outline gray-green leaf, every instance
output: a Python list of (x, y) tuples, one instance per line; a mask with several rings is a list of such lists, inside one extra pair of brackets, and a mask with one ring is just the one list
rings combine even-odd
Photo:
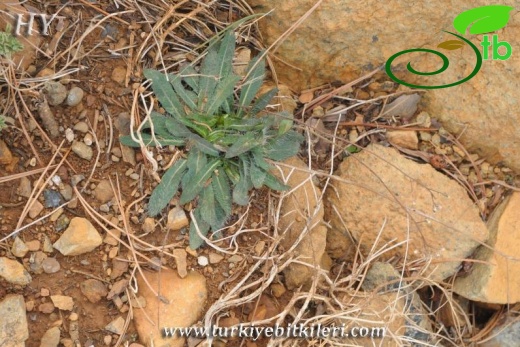
[(144, 69), (144, 76), (152, 81), (152, 88), (156, 96), (164, 109), (169, 113), (177, 117), (181, 117), (184, 113), (183, 108), (180, 102), (175, 93), (173, 88), (167, 79), (166, 75), (158, 71), (150, 69)]
[(252, 149), (253, 148), (258, 146), (262, 144), (262, 139), (257, 137), (255, 133), (250, 132), (239, 138), (227, 151), (225, 157), (227, 158), (231, 158), (235, 157)]
[(182, 177), (186, 170), (187, 163), (185, 159), (180, 159), (170, 167), (163, 176), (160, 183), (153, 191), (148, 204), (148, 214), (153, 217), (159, 213), (166, 206), (176, 193)]
[(226, 214), (230, 214), (232, 210), (231, 191), (230, 185), (224, 170), (220, 170), (217, 174), (213, 176), (212, 183), (214, 193), (217, 201)]
[(237, 114), (240, 115), (244, 112), (246, 107), (248, 107), (263, 83), (265, 71), (265, 66), (264, 59), (260, 60), (261, 54), (256, 57), (250, 61), (248, 68), (247, 77), (240, 90), (239, 104), (239, 108)]
[(194, 199), (205, 186), (208, 179), (212, 176), (214, 172), (221, 164), (220, 159), (213, 159), (201, 170), (193, 176), (193, 178), (187, 182), (185, 187), (183, 187), (183, 191), (181, 195), (180, 202), (182, 205)]

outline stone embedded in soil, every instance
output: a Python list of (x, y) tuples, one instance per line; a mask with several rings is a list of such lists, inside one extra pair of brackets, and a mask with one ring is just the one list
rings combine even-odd
[(121, 66), (118, 66), (114, 68), (111, 75), (111, 79), (118, 84), (122, 86), (123, 86), (125, 82), (127, 69)]
[(81, 158), (89, 161), (92, 159), (93, 155), (93, 149), (84, 143), (80, 141), (73, 141), (72, 145), (71, 147), (73, 152)]
[(34, 219), (43, 211), (44, 207), (38, 200), (35, 200), (33, 204), (31, 206), (29, 210), (28, 214), (31, 219)]
[(28, 241), (25, 243), (29, 250), (29, 251), (36, 252), (34, 251), (39, 251), (40, 249), (41, 244), (39, 240), (30, 240), (32, 241)]
[(424, 274), (433, 280), (441, 280), (452, 275), (457, 271), (460, 264), (459, 260), (470, 256), (477, 247), (488, 239), (488, 231), (480, 217), (478, 209), (468, 196), (464, 188), (436, 170), (428, 164), (419, 164), (400, 155), (397, 150), (377, 145), (370, 145), (363, 151), (346, 158), (340, 165), (335, 174), (345, 182), (332, 181), (333, 188), (327, 191), (325, 200), (327, 216), (331, 226), (327, 239), (327, 251), (332, 258), (351, 259), (356, 249), (356, 244), (352, 242), (352, 237), (358, 245), (363, 256), (368, 256), (372, 249), (387, 248), (401, 242), (407, 242), (407, 249), (402, 245), (384, 253), (381, 259), (388, 259), (394, 256), (403, 257), (407, 251), (407, 261), (433, 261)]
[(150, 233), (154, 231), (155, 229), (155, 222), (154, 218), (148, 217), (146, 217), (142, 225), (142, 228), (143, 232), (148, 233)]
[(173, 256), (174, 256), (178, 274), (181, 278), (185, 278), (187, 275), (187, 252), (183, 249), (174, 249), (173, 252)]
[(94, 279), (87, 279), (80, 284), (80, 289), (82, 293), (91, 303), (95, 303), (99, 302), (102, 298), (106, 297), (108, 293), (107, 289), (104, 283), (98, 280)]
[(77, 123), (76, 123), (73, 128), (75, 130), (85, 134), (89, 131), (89, 127), (87, 123), (82, 121), (81, 121)]
[(92, 251), (102, 243), (102, 239), (98, 232), (91, 223), (87, 219), (80, 217), (74, 217), (70, 222), (68, 227), (58, 240), (54, 243), (54, 247), (64, 255), (69, 256), (80, 255)]
[(52, 294), (51, 299), (55, 307), (61, 310), (72, 311), (74, 305), (72, 297), (68, 296), (60, 295), (53, 295)]
[[(287, 180), (286, 184), (292, 187), (300, 186), (283, 198), (280, 216), (279, 230), (284, 236), (282, 244), (286, 250), (291, 248), (303, 232), (306, 233), (294, 250), (293, 256), (298, 258), (308, 265), (294, 263), (290, 264), (284, 271), (286, 287), (290, 289), (298, 287), (309, 282), (315, 274), (325, 250), (327, 230), (323, 223), (324, 210), (320, 201), (321, 191), (313, 183), (311, 174), (300, 170), (307, 170), (307, 165), (301, 160), (294, 157), (283, 162), (298, 169), (292, 170), (288, 167), (281, 167)], [(280, 178), (280, 174), (276, 169), (275, 174)]]
[(205, 256), (198, 256), (197, 261), (198, 265), (202, 266), (203, 267), (207, 266), (209, 263), (209, 261), (207, 257)]
[(50, 106), (55, 106), (59, 105), (63, 103), (67, 96), (67, 91), (66, 87), (62, 84), (58, 82), (53, 81), (49, 81), (44, 84), (43, 91), (46, 97), (48, 102)]
[(43, 244), (43, 252), (47, 253), (51, 253), (54, 251), (51, 240), (50, 239), (47, 235), (44, 235), (43, 238), (44, 239)]
[(211, 252), (213, 253), (209, 253), (209, 263), (212, 264), (217, 264), (223, 260), (224, 258), (225, 257), (219, 254), (215, 253)]
[(47, 189), (43, 191), (45, 206), (47, 208), (55, 208), (59, 206), (62, 202), (61, 195), (57, 191), (49, 189)]
[(0, 164), (3, 165), (7, 165), (11, 164), (13, 160), (13, 156), (10, 150), (6, 144), (1, 138), (0, 140)]
[(35, 251), (31, 257), (32, 262), (30, 262), (29, 268), (32, 273), (39, 274), (43, 273), (43, 263), (48, 257), (44, 252), (38, 251), (36, 253)]
[(24, 266), (17, 261), (4, 257), (0, 257), (0, 277), (4, 278), (8, 282), (17, 285), (21, 285), (23, 286), (29, 284), (32, 280), (31, 276), (24, 267)]
[[(155, 292), (161, 294), (162, 300), (156, 297), (139, 273), (137, 280), (139, 291), (139, 295), (144, 297), (146, 301), (146, 309), (134, 308), (134, 323), (139, 334), (140, 342), (147, 346), (152, 345), (159, 346), (180, 347), (184, 345), (184, 338), (179, 337), (171, 338), (163, 338), (160, 327), (168, 326), (183, 327), (189, 327), (199, 319), (205, 304), (207, 296), (206, 280), (204, 276), (196, 272), (190, 273), (182, 280), (174, 270), (164, 270), (160, 272), (143, 272), (147, 280)], [(150, 318), (154, 324), (149, 322)]]
[(52, 302), (45, 302), (47, 303), (43, 303), (38, 306), (38, 311), (45, 314), (49, 314), (53, 312), (55, 308), (55, 307)]
[(30, 180), (26, 177), (22, 177), (20, 180), (20, 182), (19, 186), (17, 190), (17, 194), (20, 196), (27, 198), (29, 198), (32, 192), (32, 184)]
[(66, 100), (66, 104), (69, 106), (75, 106), (79, 104), (82, 100), (84, 95), (84, 91), (80, 88), (78, 87), (74, 87), (72, 88), (71, 88), (67, 95)]
[(114, 193), (111, 185), (109, 180), (103, 179), (98, 183), (96, 187), (93, 191), (93, 195), (96, 199), (97, 200), (102, 203), (106, 203), (110, 201), (114, 196)]
[(25, 243), (17, 236), (14, 240), (13, 244), (11, 248), (11, 253), (16, 257), (22, 258), (26, 255), (29, 250), (29, 249)]
[(413, 131), (403, 130), (393, 130), (387, 132), (386, 135), (387, 139), (392, 145), (400, 147), (414, 150), (418, 149), (418, 143), (419, 143), (418, 139), (417, 132)]
[(29, 338), (29, 334), (26, 313), (26, 309), (24, 299), (22, 295), (15, 295), (9, 294), (0, 301), (0, 321), (0, 344), (3, 346), (25, 346), (25, 341)]
[(46, 258), (42, 263), (42, 267), (44, 272), (48, 274), (50, 274), (58, 272), (60, 269), (60, 265), (58, 261), (54, 258)]
[(48, 329), (42, 337), (40, 343), (40, 347), (56, 347), (59, 345), (60, 341), (60, 331), (59, 327), (55, 327)]
[(185, 212), (181, 207), (176, 206), (169, 211), (167, 219), (167, 225), (166, 227), (171, 230), (180, 230), (180, 229), (189, 225), (189, 222)]
[(465, 298), (475, 301), (499, 304), (512, 304), (520, 301), (520, 261), (519, 257), (520, 241), (520, 193), (515, 191), (495, 209), (489, 219), (487, 225), (490, 232), (490, 238), (486, 246), (481, 246), (472, 257), (480, 262), (473, 263), (471, 271), (466, 277), (457, 277), (454, 284), (454, 291)]
[(121, 276), (128, 271), (129, 266), (129, 262), (116, 259), (112, 259), (112, 272), (110, 275), (110, 279), (115, 279)]
[(115, 334), (120, 335), (124, 333), (124, 329), (125, 321), (122, 317), (119, 317), (109, 323), (104, 329)]
[(111, 300), (112, 299), (117, 295), (118, 295), (123, 292), (126, 288), (128, 286), (129, 282), (127, 279), (123, 279), (114, 283), (107, 296), (107, 299)]

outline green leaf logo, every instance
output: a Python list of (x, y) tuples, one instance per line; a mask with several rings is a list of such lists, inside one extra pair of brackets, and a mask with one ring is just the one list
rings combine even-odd
[(513, 8), (513, 7), (501, 5), (489, 5), (475, 8), (461, 13), (453, 20), (453, 25), (458, 32), (464, 35), (469, 27), (470, 29), (470, 34), (482, 34), (492, 32), (504, 28), (507, 24), (510, 17), (509, 13)]
[(448, 50), (454, 50), (462, 48), (465, 44), (463, 41), (457, 40), (448, 40), (441, 43), (436, 47)]

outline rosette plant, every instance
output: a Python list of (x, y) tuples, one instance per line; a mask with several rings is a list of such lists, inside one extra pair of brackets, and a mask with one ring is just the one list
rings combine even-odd
[(285, 112), (277, 113), (262, 112), (277, 92), (276, 88), (257, 97), (265, 76), (265, 66), (261, 55), (251, 60), (245, 78), (233, 73), (232, 64), (235, 48), (235, 39), (233, 33), (229, 33), (210, 47), (198, 68), (190, 65), (176, 74), (167, 74), (154, 70), (144, 70), (144, 76), (151, 81), (152, 90), (165, 113), (152, 112), (149, 119), (134, 136), (139, 142), (134, 141), (130, 135), (119, 138), (122, 144), (132, 146), (139, 146), (140, 142), (147, 146), (174, 146), (184, 148), (184, 157), (177, 160), (163, 175), (160, 182), (153, 191), (148, 203), (148, 215), (156, 216), (180, 190), (179, 204), (191, 203), (194, 208), (190, 228), (190, 248), (197, 249), (203, 242), (197, 231), (206, 236), (210, 230), (214, 232), (224, 227), (232, 212), (232, 204), (248, 205), (250, 191), (265, 186), (275, 190), (284, 190), (288, 188), (271, 173), (272, 167), (271, 161), (280, 161), (295, 155), (299, 150), (303, 136), (293, 129), (292, 116)]

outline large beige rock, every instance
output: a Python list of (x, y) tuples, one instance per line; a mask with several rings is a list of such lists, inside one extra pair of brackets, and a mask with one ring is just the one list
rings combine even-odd
[[(279, 223), (279, 232), (285, 234), (281, 244), (287, 250), (291, 249), (296, 242), (298, 243), (294, 250), (292, 255), (308, 265), (293, 263), (288, 266), (284, 271), (286, 286), (290, 289), (301, 286), (311, 280), (321, 262), (325, 250), (327, 229), (323, 224), (324, 211), (321, 199), (321, 190), (312, 183), (312, 175), (304, 171), (308, 168), (303, 161), (294, 156), (283, 163), (296, 168), (282, 167), (283, 176), (277, 171), (278, 178), (286, 178), (286, 184), (295, 190), (283, 198)], [(299, 240), (303, 232), (306, 236)]]
[[(436, 48), (443, 41), (457, 39), (442, 30), (455, 32), (452, 22), (456, 16), (465, 10), (497, 3), (487, 0), (477, 0), (469, 2), (450, 0), (423, 2), (418, 6), (411, 6), (408, 1), (383, 2), (376, 0), (349, 1), (343, 0), (324, 0), (309, 17), (284, 40), (276, 51), (273, 61), (278, 78), (293, 89), (298, 91), (336, 81), (348, 82), (375, 68), (383, 66), (392, 55), (404, 50), (416, 48), (428, 48), (440, 51), (449, 58), (450, 66), (444, 73), (433, 76), (420, 77), (407, 72), (405, 68), (409, 61), (417, 71), (431, 72), (439, 69), (442, 64), (440, 58), (432, 54), (412, 53), (398, 58), (392, 66), (397, 76), (410, 83), (425, 85), (442, 85), (458, 81), (469, 75), (473, 69), (476, 61), (474, 53), (467, 44), (461, 49), (450, 51)], [(432, 116), (440, 119), (448, 130), (462, 135), (460, 140), (469, 150), (477, 152), (493, 164), (502, 162), (520, 173), (520, 115), (513, 110), (520, 108), (519, 99), (520, 79), (510, 77), (520, 75), (520, 55), (515, 49), (515, 43), (520, 34), (520, 24), (517, 7), (511, 14), (506, 28), (498, 32), (500, 41), (508, 41), (513, 47), (513, 55), (507, 60), (485, 60), (479, 73), (469, 81), (453, 87), (428, 91), (425, 95), (424, 107)], [(270, 45), (298, 19), (315, 4), (316, 0), (247, 0), (255, 11), (265, 13), (275, 10), (258, 22), (266, 45)], [(482, 35), (466, 35), (482, 51), (481, 43)], [(518, 6), (518, 0), (503, 0), (500, 5)]]
[(5, 347), (16, 347), (25, 346), (25, 342), (28, 338), (29, 334), (26, 313), (25, 303), (22, 295), (7, 295), (0, 303), (0, 323), (0, 346)]
[(60, 251), (64, 255), (71, 256), (83, 254), (91, 251), (102, 244), (102, 238), (96, 229), (87, 219), (80, 217), (74, 217), (70, 222), (68, 227), (58, 240), (54, 243), (53, 247)]
[[(191, 272), (182, 280), (174, 270), (163, 270), (159, 272), (144, 272), (148, 285), (142, 277), (138, 276), (139, 295), (145, 298), (146, 308), (134, 308), (134, 322), (141, 342), (147, 346), (168, 347), (184, 347), (184, 339), (177, 334), (175, 338), (167, 337), (163, 338), (163, 327), (189, 327), (199, 319), (205, 304), (207, 296), (206, 280), (202, 275), (196, 272)], [(155, 295), (153, 291), (159, 294), (160, 298)], [(149, 284), (153, 290), (150, 289)]]
[(471, 300), (499, 304), (513, 303), (520, 302), (520, 217), (520, 193), (516, 192), (500, 204), (488, 221), (488, 228), (490, 232), (490, 238), (486, 246), (481, 246), (475, 254), (475, 259), (482, 261), (474, 264), (471, 272), (468, 276), (457, 278), (454, 285), (454, 292)]
[(364, 150), (345, 159), (335, 173), (342, 181), (335, 180), (326, 195), (326, 220), (330, 220), (331, 229), (327, 237), (327, 246), (329, 254), (334, 258), (351, 259), (358, 243), (362, 254), (366, 256), (382, 248), (388, 249), (398, 243), (403, 242), (400, 246), (382, 253), (383, 260), (395, 256), (406, 261), (408, 265), (416, 260), (415, 267), (421, 262), (431, 262), (425, 274), (430, 273), (431, 279), (440, 280), (454, 274), (463, 259), (472, 254), (475, 248), (487, 240), (488, 236), (487, 228), (480, 218), (478, 209), (470, 199), (463, 187), (434, 169), (428, 164), (419, 164), (402, 156), (394, 149), (376, 145), (370, 145)]

